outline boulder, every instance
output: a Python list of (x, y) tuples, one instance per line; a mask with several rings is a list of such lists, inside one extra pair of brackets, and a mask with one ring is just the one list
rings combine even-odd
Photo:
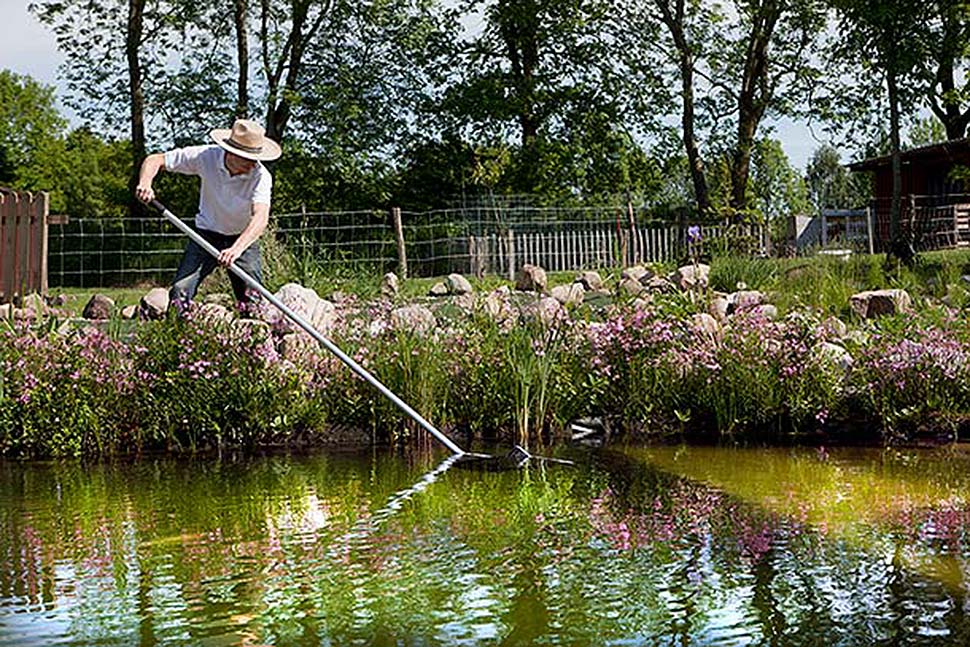
[(140, 299), (138, 308), (141, 318), (148, 320), (159, 320), (165, 317), (169, 304), (169, 290), (161, 287), (156, 287), (151, 290)]
[(770, 320), (776, 320), (778, 317), (778, 312), (777, 307), (771, 304), (762, 304), (750, 309), (751, 312)]
[(392, 272), (387, 272), (382, 278), (380, 288), (380, 292), (381, 296), (391, 299), (395, 298), (399, 293), (399, 280), (396, 274)]
[(400, 330), (407, 330), (420, 334), (424, 334), (433, 330), (436, 325), (436, 320), (434, 314), (427, 307), (417, 304), (410, 304), (393, 310), (390, 314), (390, 321), (393, 328)]
[(508, 286), (502, 286), (485, 295), (480, 305), (483, 312), (492, 319), (499, 323), (507, 321), (514, 317), (515, 313), (510, 300), (511, 291)]
[(90, 320), (105, 320), (110, 319), (115, 307), (115, 303), (110, 297), (100, 294), (94, 294), (85, 306), (82, 312), (82, 318)]
[(575, 282), (581, 284), (585, 291), (597, 291), (603, 289), (603, 280), (599, 273), (595, 271), (583, 271), (576, 277)]
[(428, 295), (432, 297), (443, 297), (448, 296), (449, 292), (448, 287), (444, 282), (435, 282), (430, 289)]
[(642, 265), (635, 265), (624, 269), (621, 273), (621, 280), (628, 279), (639, 282), (642, 284), (655, 276), (654, 272), (648, 268)]
[(697, 313), (692, 316), (691, 321), (693, 328), (698, 332), (714, 340), (720, 339), (721, 333), (721, 325), (715, 317), (707, 313)]
[(124, 307), (121, 311), (121, 318), (127, 320), (133, 320), (138, 317), (139, 309), (139, 305), (132, 304)]
[(11, 320), (13, 316), (13, 305), (9, 303), (0, 304), (0, 320)]
[(519, 270), (517, 274), (515, 286), (517, 290), (531, 292), (545, 292), (547, 285), (547, 277), (544, 268), (529, 264), (524, 264)]
[(647, 290), (640, 281), (632, 277), (624, 277), (620, 279), (617, 287), (618, 291), (621, 296), (637, 296)]
[(842, 339), (846, 337), (849, 331), (846, 324), (836, 317), (831, 316), (822, 321), (822, 327), (826, 337), (834, 339)]
[(449, 294), (456, 295), (469, 294), (473, 292), (473, 288), (469, 280), (462, 275), (457, 273), (452, 273), (446, 278), (446, 282)]
[(234, 295), (224, 292), (215, 292), (206, 295), (202, 300), (203, 304), (214, 304), (219, 305), (231, 311), (235, 309), (236, 305), (236, 301)]
[(654, 276), (640, 283), (650, 292), (655, 293), (668, 294), (676, 291), (676, 286), (667, 279), (659, 276)]
[(222, 305), (215, 303), (204, 303), (199, 306), (196, 316), (203, 320), (215, 323), (228, 321), (234, 318), (233, 310), (231, 310)]
[(564, 305), (577, 305), (582, 303), (586, 291), (582, 283), (576, 282), (568, 285), (561, 285), (553, 287), (549, 291), (550, 296), (554, 298), (560, 303)]
[(714, 318), (721, 322), (726, 321), (730, 307), (728, 298), (723, 296), (718, 295), (711, 299), (709, 304), (708, 311)]
[(815, 347), (814, 351), (818, 359), (824, 362), (834, 364), (840, 367), (843, 371), (847, 372), (851, 367), (853, 363), (853, 358), (846, 348), (838, 344), (827, 342), (822, 342)]
[(766, 303), (766, 295), (760, 291), (750, 290), (740, 290), (727, 296), (728, 304), (728, 314), (741, 310), (750, 309)]
[(566, 313), (561, 303), (554, 298), (547, 296), (543, 296), (534, 301), (531, 301), (523, 306), (521, 310), (521, 317), (526, 320), (535, 320), (547, 327), (552, 326), (556, 324), (567, 317)]
[(289, 361), (297, 364), (318, 352), (319, 352), (319, 343), (310, 335), (303, 331), (284, 334), (279, 343), (279, 352), (280, 356)]
[(853, 311), (863, 318), (870, 319), (885, 315), (891, 315), (907, 311), (911, 308), (912, 302), (910, 295), (903, 289), (885, 289), (881, 290), (866, 291), (855, 294), (850, 299), (850, 304)]
[(705, 264), (697, 263), (699, 264), (689, 264), (679, 268), (669, 276), (669, 281), (682, 291), (687, 291), (706, 288), (709, 282), (710, 266)]
[[(277, 292), (275, 296), (285, 305), (308, 321), (316, 330), (325, 335), (329, 334), (339, 318), (334, 305), (330, 302), (320, 298), (314, 290), (302, 286), (296, 283), (288, 283), (281, 287)], [(282, 334), (299, 330), (299, 326), (292, 322), (277, 308), (268, 304), (267, 308), (260, 308), (260, 319), (272, 326)]]

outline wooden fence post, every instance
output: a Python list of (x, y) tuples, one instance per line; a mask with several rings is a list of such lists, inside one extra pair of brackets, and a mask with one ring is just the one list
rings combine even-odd
[(393, 207), (391, 211), (394, 226), (398, 256), (398, 271), (400, 278), (405, 279), (408, 273), (406, 252), (401, 211), (399, 207)]
[(515, 281), (515, 254), (514, 235), (511, 226), (508, 230), (506, 239), (507, 241), (507, 251), (508, 275), (510, 281)]

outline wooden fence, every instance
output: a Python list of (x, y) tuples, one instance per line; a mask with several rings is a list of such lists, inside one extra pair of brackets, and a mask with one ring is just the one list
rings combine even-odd
[[(676, 261), (687, 253), (686, 228), (677, 224), (665, 223), (619, 229), (608, 225), (563, 231), (516, 232), (511, 227), (505, 233), (468, 237), (469, 272), (480, 277), (489, 273), (505, 275), (513, 281), (517, 270), (523, 264), (537, 265), (548, 271), (565, 271), (671, 261)], [(753, 225), (712, 225), (698, 227), (699, 246), (725, 240), (729, 230), (754, 242), (755, 253), (766, 254), (766, 243), (763, 228)]]
[(0, 303), (14, 302), (31, 293), (46, 294), (48, 288), (47, 253), (49, 195), (45, 192), (21, 192), (0, 188)]

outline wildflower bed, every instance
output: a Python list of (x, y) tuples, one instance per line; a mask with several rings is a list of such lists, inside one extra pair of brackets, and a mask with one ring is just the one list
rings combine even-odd
[[(716, 333), (699, 326), (690, 312), (658, 301), (651, 305), (580, 308), (545, 323), (534, 317), (499, 322), (479, 311), (440, 314), (435, 329), (422, 334), (392, 326), (386, 306), (359, 307), (345, 315), (333, 335), (337, 343), (409, 403), (446, 432), (533, 443), (557, 435), (579, 416), (602, 415), (613, 429), (654, 436), (676, 433), (783, 439), (821, 433), (850, 442), (862, 430), (888, 441), (903, 438), (928, 420), (953, 430), (970, 412), (970, 328), (958, 311), (942, 308), (855, 324), (847, 333), (806, 309), (773, 321), (757, 311), (736, 313)], [(123, 452), (323, 443), (348, 438), (334, 430), (354, 430), (350, 437), (365, 442), (412, 442), (417, 437), (400, 412), (324, 351), (308, 346), (282, 354), (273, 329), (189, 315), (186, 319), (141, 324), (125, 332), (109, 325), (57, 332), (54, 325), (0, 324), (0, 453), (6, 456), (100, 455)]]

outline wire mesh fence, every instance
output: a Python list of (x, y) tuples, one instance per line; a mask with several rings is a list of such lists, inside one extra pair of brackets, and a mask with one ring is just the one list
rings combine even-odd
[[(313, 263), (320, 271), (397, 272), (413, 276), (438, 276), (456, 272), (476, 275), (495, 274), (511, 277), (524, 263), (539, 265), (552, 272), (676, 260), (686, 254), (687, 221), (669, 222), (652, 220), (645, 209), (625, 206), (588, 208), (478, 207), (415, 212), (395, 210), (381, 211), (305, 212), (273, 215), (270, 233), (284, 253), (300, 263)], [(186, 241), (180, 233), (160, 219), (77, 219), (50, 228), (49, 259), (50, 284), (56, 286), (99, 287), (168, 282), (174, 274)], [(698, 227), (706, 245), (738, 246), (747, 253), (764, 253), (766, 245), (764, 228), (707, 223)]]

